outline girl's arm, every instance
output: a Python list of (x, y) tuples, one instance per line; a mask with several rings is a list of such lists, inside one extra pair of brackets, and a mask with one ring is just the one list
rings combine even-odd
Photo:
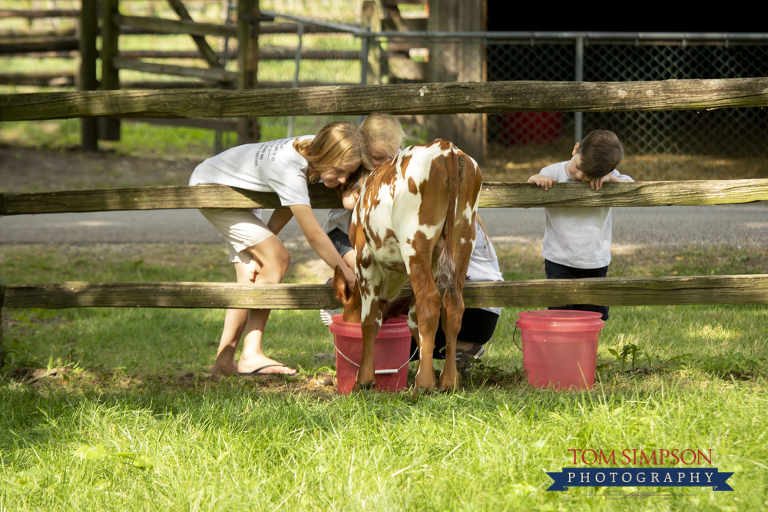
[(355, 282), (355, 277), (354, 273), (344, 261), (327, 235), (318, 222), (311, 207), (306, 205), (295, 205), (289, 207), (296, 219), (309, 244), (316, 253), (332, 268), (339, 266), (342, 270), (348, 283), (353, 286)]
[(353, 210), (358, 199), (360, 190), (359, 182), (356, 183), (350, 188), (342, 192), (342, 203), (345, 209), (349, 210)]
[(282, 229), (290, 220), (293, 216), (292, 211), (288, 208), (279, 208), (274, 210), (267, 224), (267, 226), (274, 234), (278, 234)]

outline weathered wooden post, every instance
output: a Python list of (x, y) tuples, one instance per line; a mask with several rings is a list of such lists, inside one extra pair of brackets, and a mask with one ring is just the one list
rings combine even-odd
[[(96, 74), (96, 62), (97, 58), (96, 41), (98, 30), (97, 0), (82, 0), (79, 24), (79, 56), (80, 60), (79, 77), (79, 90), (84, 91), (96, 90), (98, 86)], [(86, 151), (98, 151), (98, 127), (96, 118), (81, 118), (81, 139), (82, 149)]]
[[(102, 7), (102, 48), (101, 52), (102, 64), (102, 73), (101, 90), (120, 90), (119, 71), (113, 66), (113, 61), (118, 55), (119, 26), (113, 19), (119, 12), (119, 0), (103, 0)], [(115, 118), (99, 118), (99, 138), (103, 140), (120, 140), (120, 120)]]
[[(485, 49), (482, 41), (477, 39), (464, 39), (448, 42), (444, 39), (431, 39), (429, 43), (428, 81), (433, 83), (448, 82), (485, 82)], [(485, 151), (486, 127), (486, 114), (454, 114), (427, 116), (428, 141), (439, 137), (453, 142), (474, 158), (482, 165)], [(473, 32), (485, 30), (485, 3), (481, 0), (429, 0), (429, 17), (427, 22), (428, 32)]]
[[(366, 79), (366, 84), (377, 85), (381, 83), (381, 49), (379, 41), (374, 38), (369, 38)], [(376, 33), (381, 32), (382, 28), (377, 5), (375, 1), (367, 0), (362, 3), (362, 24), (371, 32)]]
[[(257, 89), (258, 51), (259, 21), (260, 13), (258, 0), (239, 0), (238, 5), (238, 19), (237, 30), (238, 46), (239, 76), (237, 87), (240, 90)], [(257, 118), (238, 118), (238, 134), (239, 144), (259, 142), (260, 137), (259, 127)]]

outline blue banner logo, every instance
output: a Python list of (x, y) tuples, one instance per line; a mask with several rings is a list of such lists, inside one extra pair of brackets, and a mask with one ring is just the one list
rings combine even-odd
[(734, 474), (730, 472), (719, 472), (717, 468), (563, 468), (562, 472), (546, 472), (555, 481), (546, 491), (564, 491), (570, 487), (711, 487), (716, 491), (734, 491), (725, 481)]

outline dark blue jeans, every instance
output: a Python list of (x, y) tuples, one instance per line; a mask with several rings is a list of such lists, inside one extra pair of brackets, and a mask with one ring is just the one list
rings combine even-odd
[[(608, 266), (592, 269), (583, 269), (575, 268), (555, 263), (545, 259), (545, 270), (547, 279), (574, 279), (598, 277), (606, 277)], [(571, 310), (592, 311), (601, 313), (603, 322), (609, 319), (609, 306), (605, 306), (586, 304), (572, 304), (570, 305), (555, 307), (549, 307), (550, 310)]]

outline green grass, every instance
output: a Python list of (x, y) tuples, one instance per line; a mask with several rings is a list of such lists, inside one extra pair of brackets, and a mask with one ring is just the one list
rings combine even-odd
[[(214, 357), (224, 311), (111, 308), (4, 311), (6, 364), (0, 383), (0, 510), (79, 509), (159, 510), (276, 509), (400, 510), (404, 509), (467, 510), (626, 510), (762, 510), (766, 508), (767, 415), (765, 371), (768, 348), (768, 316), (761, 306), (689, 306), (685, 307), (615, 307), (600, 337), (597, 384), (591, 391), (559, 393), (531, 388), (525, 381), (521, 356), (512, 339), (518, 309), (505, 309), (487, 354), (456, 393), (435, 393), (415, 399), (409, 393), (338, 396), (320, 381), (334, 374), (325, 355), (333, 351), (331, 338), (314, 311), (273, 311), (265, 347), (270, 355), (302, 370), (300, 377), (212, 380), (206, 375)], [(229, 281), (233, 278), (223, 246), (157, 244), (142, 246), (0, 246), (0, 278), (4, 283), (64, 280)], [(545, 492), (552, 480), (543, 472), (573, 466), (569, 448), (614, 449), (713, 449), (713, 466), (735, 474), (728, 481), (735, 493), (715, 492), (708, 488), (622, 489), (626, 493), (638, 490), (672, 490), (675, 498), (608, 499), (603, 488), (574, 488), (567, 492)], [(728, 248), (663, 250), (647, 248), (615, 255), (611, 275), (643, 275), (647, 272), (767, 272), (765, 252), (743, 248), (739, 259), (728, 261)], [(496, 248), (508, 278), (542, 278), (538, 247), (502, 246)], [(312, 252), (295, 251), (289, 281), (310, 281)]]

